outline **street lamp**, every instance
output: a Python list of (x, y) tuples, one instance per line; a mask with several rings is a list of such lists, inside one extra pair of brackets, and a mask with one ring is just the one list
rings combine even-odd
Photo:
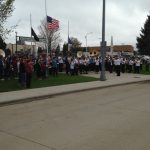
[(86, 45), (86, 54), (87, 52), (87, 37), (88, 35), (93, 33), (94, 32), (90, 32), (85, 35)]
[(101, 81), (105, 81), (106, 80), (105, 71), (105, 63), (106, 49), (105, 33), (105, 0), (103, 0), (103, 6), (102, 21), (102, 35), (101, 50), (101, 60), (102, 58), (101, 66), (101, 70), (100, 79)]
[(16, 54), (17, 52), (17, 32), (15, 32), (16, 36)]

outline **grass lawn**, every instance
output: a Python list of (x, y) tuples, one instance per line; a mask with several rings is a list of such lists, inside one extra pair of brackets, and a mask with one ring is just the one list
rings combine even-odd
[(140, 70), (140, 74), (149, 75), (150, 75), (150, 68), (149, 71), (146, 71), (146, 68), (144, 64), (141, 72)]
[(140, 73), (140, 74), (149, 75), (150, 75), (150, 71), (146, 71), (142, 70)]
[[(75, 83), (88, 82), (93, 81), (97, 81), (98, 79), (91, 77), (79, 76), (81, 75), (77, 76), (72, 76), (64, 74), (60, 74), (56, 77), (50, 76), (48, 78), (41, 80), (36, 79), (36, 78), (37, 77), (33, 76), (31, 84), (31, 88), (37, 88), (53, 86), (69, 84)], [(16, 79), (10, 79), (12, 80), (1, 81), (0, 79), (0, 92), (14, 91), (18, 90), (22, 90), (23, 88), (18, 84), (18, 80)]]

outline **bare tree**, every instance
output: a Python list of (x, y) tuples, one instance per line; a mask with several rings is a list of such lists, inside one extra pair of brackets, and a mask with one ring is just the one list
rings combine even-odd
[(0, 0), (0, 36), (4, 39), (6, 38), (6, 34), (7, 36), (16, 26), (16, 25), (9, 28), (11, 29), (5, 28), (5, 24), (8, 18), (9, 17), (11, 16), (14, 9), (13, 4), (15, 0)]
[(43, 21), (42, 19), (41, 24), (39, 27), (39, 31), (40, 33), (39, 37), (43, 38), (48, 39), (48, 49), (50, 50), (54, 50), (52, 49), (56, 50), (57, 46), (59, 45), (62, 40), (60, 37), (60, 34), (59, 29), (55, 30), (51, 30), (47, 28), (47, 23), (44, 19)]

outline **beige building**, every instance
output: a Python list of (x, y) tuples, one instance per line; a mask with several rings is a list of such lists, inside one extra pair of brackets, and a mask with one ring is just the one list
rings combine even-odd
[[(126, 55), (130, 55), (130, 56), (134, 54), (134, 47), (131, 45), (114, 45), (113, 47), (109, 46), (107, 46), (106, 50), (106, 54), (109, 55), (117, 55), (122, 53), (122, 54)], [(100, 52), (100, 47), (88, 47), (88, 51), (91, 56), (99, 56)]]
[(16, 44), (12, 44), (10, 43), (8, 44), (7, 45), (7, 49), (10, 49), (11, 53), (12, 54), (16, 53), (16, 50), (19, 52), (20, 51), (25, 51), (30, 50), (32, 54), (33, 53), (36, 51), (36, 46), (34, 45), (19, 45), (18, 43), (17, 47), (18, 48), (16, 48)]

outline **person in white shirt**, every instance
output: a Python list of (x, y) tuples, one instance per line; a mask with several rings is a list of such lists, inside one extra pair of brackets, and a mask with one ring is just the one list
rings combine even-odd
[(114, 62), (112, 57), (109, 57), (108, 60), (108, 70), (111, 74), (113, 71)]
[(75, 75), (78, 75), (79, 63), (79, 62), (78, 58), (74, 58), (74, 64), (75, 62), (74, 71)]
[(63, 62), (64, 64), (62, 56), (60, 56), (58, 57), (59, 67), (59, 72), (62, 72), (63, 70)]
[(120, 77), (120, 71), (121, 67), (120, 69), (121, 61), (121, 60), (117, 55), (114, 61), (115, 69), (118, 77), (119, 75)]
[(133, 69), (133, 65), (134, 63), (132, 59), (130, 59), (129, 62), (129, 69), (128, 73), (131, 73)]
[(84, 64), (82, 63), (84, 63), (82, 58), (79, 58), (79, 70), (81, 75), (83, 72)]
[(74, 59), (72, 58), (71, 57), (70, 68), (70, 74), (73, 75), (74, 75), (75, 63)]
[(97, 57), (95, 61), (95, 72), (98, 73), (99, 71), (99, 58)]
[(88, 74), (88, 59), (86, 58), (84, 58), (83, 63), (83, 72), (86, 74)]
[(136, 70), (135, 68), (135, 73), (140, 73), (140, 63), (141, 65), (140, 59), (136, 59), (135, 62), (135, 66)]

